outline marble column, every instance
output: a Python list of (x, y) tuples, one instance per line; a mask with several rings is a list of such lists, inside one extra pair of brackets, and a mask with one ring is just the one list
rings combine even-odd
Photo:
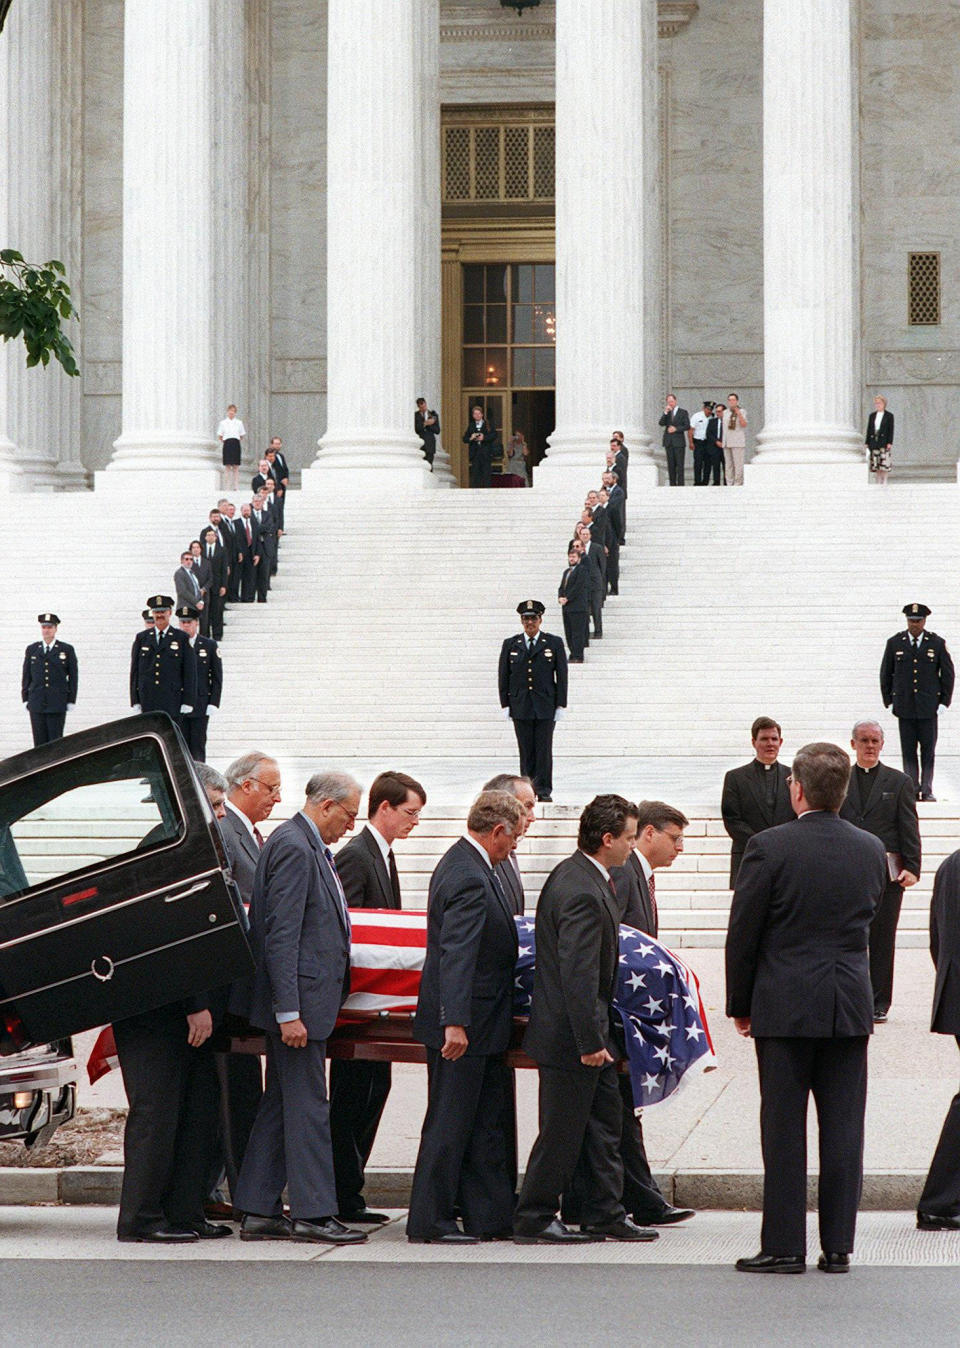
[(422, 92), (416, 81), (419, 0), (328, 0), (327, 125), (327, 425), (316, 460), (303, 476), (304, 490), (322, 490), (339, 476), (363, 479), (365, 490), (392, 492), (435, 484), (412, 428), (417, 369), (417, 207), (422, 142), (420, 127)]
[(534, 472), (536, 487), (593, 486), (599, 479), (611, 430), (622, 429), (630, 449), (630, 490), (656, 484), (657, 470), (650, 452), (645, 381), (648, 343), (656, 340), (646, 316), (656, 314), (655, 296), (650, 295), (645, 253), (659, 227), (655, 196), (650, 199), (650, 138), (644, 128), (656, 109), (656, 0), (556, 0), (556, 245), (557, 279), (556, 423), (546, 458)]
[[(763, 17), (764, 65), (764, 391), (766, 424), (757, 438), (759, 447), (747, 478), (768, 484), (771, 472), (782, 467), (788, 480), (820, 475), (827, 481), (866, 480), (862, 440), (855, 423), (858, 406), (858, 138), (851, 0), (765, 0)], [(797, 473), (806, 464), (813, 472)]]
[[(0, 493), (6, 493), (20, 486), (20, 473), (16, 461), (16, 447), (8, 433), (11, 417), (9, 369), (12, 358), (19, 354), (8, 343), (0, 346)], [(9, 78), (10, 42), (8, 29), (6, 36), (0, 35), (0, 126), (4, 132), (4, 139), (0, 146), (0, 235), (5, 241), (11, 237), (9, 226), (9, 188), (11, 176), (10, 151), (5, 131), (10, 124)]]
[[(5, 89), (0, 136), (4, 179), (0, 198), (5, 204), (3, 246), (15, 248), (33, 263), (59, 258), (67, 269), (67, 280), (77, 301), (81, 277), (79, 127), (81, 62), (79, 0), (38, 0), (32, 5), (13, 5), (0, 38), (0, 62)], [(34, 490), (55, 490), (84, 485), (84, 473), (80, 457), (80, 379), (67, 376), (55, 360), (45, 367), (26, 368), (26, 350), (18, 339), (0, 349), (0, 388), (4, 393), (6, 447), (0, 435), (0, 453), (15, 454), (18, 488)], [(64, 326), (80, 358), (81, 329), (74, 321)]]
[[(416, 71), (415, 79), (420, 92), (418, 193), (416, 210), (417, 244), (415, 255), (415, 325), (419, 338), (416, 347), (416, 393), (426, 397), (431, 408), (441, 407), (442, 334), (441, 307), (441, 179), (439, 57), (439, 0), (421, 0), (416, 10), (416, 28), (414, 48)], [(437, 439), (432, 473), (437, 485), (448, 488), (456, 485), (449, 454), (443, 444), (444, 434), (455, 435), (455, 428), (445, 428), (441, 417), (441, 432)]]
[(127, 0), (124, 7), (123, 398), (122, 430), (108, 468), (95, 476), (97, 489), (138, 492), (170, 488), (171, 476), (190, 474), (197, 490), (215, 490), (220, 481), (214, 431), (223, 409), (218, 407), (213, 388), (213, 211), (221, 212), (214, 193), (213, 0)]

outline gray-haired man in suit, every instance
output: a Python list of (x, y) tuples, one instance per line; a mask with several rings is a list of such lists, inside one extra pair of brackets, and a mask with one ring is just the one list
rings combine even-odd
[[(346, 899), (329, 846), (354, 826), (360, 802), (360, 787), (348, 774), (327, 772), (310, 777), (303, 808), (273, 833), (260, 854), (250, 910), (251, 942), (256, 964), (248, 1019), (267, 1033), (266, 1087), (248, 1144), (235, 1195), (235, 1207), (244, 1212), (241, 1239), (285, 1239), (352, 1245), (367, 1239), (364, 1233), (344, 1227), (338, 1220), (326, 1081), (326, 1043), (349, 990), (350, 923)], [(282, 1197), (285, 1186), (289, 1194), (290, 1220), (283, 1216)]]

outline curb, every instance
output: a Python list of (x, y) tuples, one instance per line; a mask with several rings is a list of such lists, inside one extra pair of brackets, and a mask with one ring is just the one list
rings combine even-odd
[[(0, 1206), (65, 1205), (111, 1205), (118, 1204), (123, 1172), (121, 1166), (80, 1166), (59, 1168), (0, 1167)], [(761, 1170), (737, 1171), (705, 1168), (693, 1170), (655, 1171), (655, 1176), (666, 1198), (678, 1206), (700, 1210), (759, 1211), (762, 1205), (763, 1175)], [(860, 1209), (864, 1211), (915, 1210), (926, 1171), (865, 1171)], [(365, 1197), (372, 1207), (408, 1208), (413, 1169), (368, 1168)], [(808, 1210), (816, 1211), (818, 1178), (813, 1174), (808, 1180)]]

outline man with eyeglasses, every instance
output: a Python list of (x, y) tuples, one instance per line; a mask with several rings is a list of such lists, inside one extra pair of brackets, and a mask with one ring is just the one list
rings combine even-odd
[[(336, 863), (349, 908), (401, 908), (401, 892), (393, 844), (408, 837), (419, 821), (427, 796), (421, 784), (403, 772), (389, 771), (379, 774), (370, 787), (368, 802), (368, 824), (337, 853)], [(391, 1086), (391, 1065), (386, 1062), (336, 1059), (330, 1065), (330, 1117), (339, 1220), (346, 1223), (381, 1224), (389, 1220), (387, 1214), (369, 1211), (363, 1196), (365, 1170)]]

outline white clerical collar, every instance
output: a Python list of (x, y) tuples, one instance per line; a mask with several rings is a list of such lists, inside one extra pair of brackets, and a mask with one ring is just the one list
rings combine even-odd
[(224, 803), (227, 809), (231, 811), (235, 816), (241, 820), (249, 833), (251, 838), (255, 841), (254, 826), (252, 822), (245, 813), (241, 811), (227, 798)]
[(588, 854), (580, 849), (582, 854), (592, 865), (596, 867), (603, 877), (605, 882), (609, 883), (610, 879), (610, 875), (608, 870), (604, 865)]
[(372, 823), (368, 822), (367, 827), (377, 844), (382, 854), (385, 865), (389, 868), (389, 856), (391, 849), (390, 845), (383, 837), (377, 828)]
[(480, 855), (491, 870), (493, 869), (493, 865), (487, 852), (479, 842), (468, 833), (464, 833), (463, 837)]

